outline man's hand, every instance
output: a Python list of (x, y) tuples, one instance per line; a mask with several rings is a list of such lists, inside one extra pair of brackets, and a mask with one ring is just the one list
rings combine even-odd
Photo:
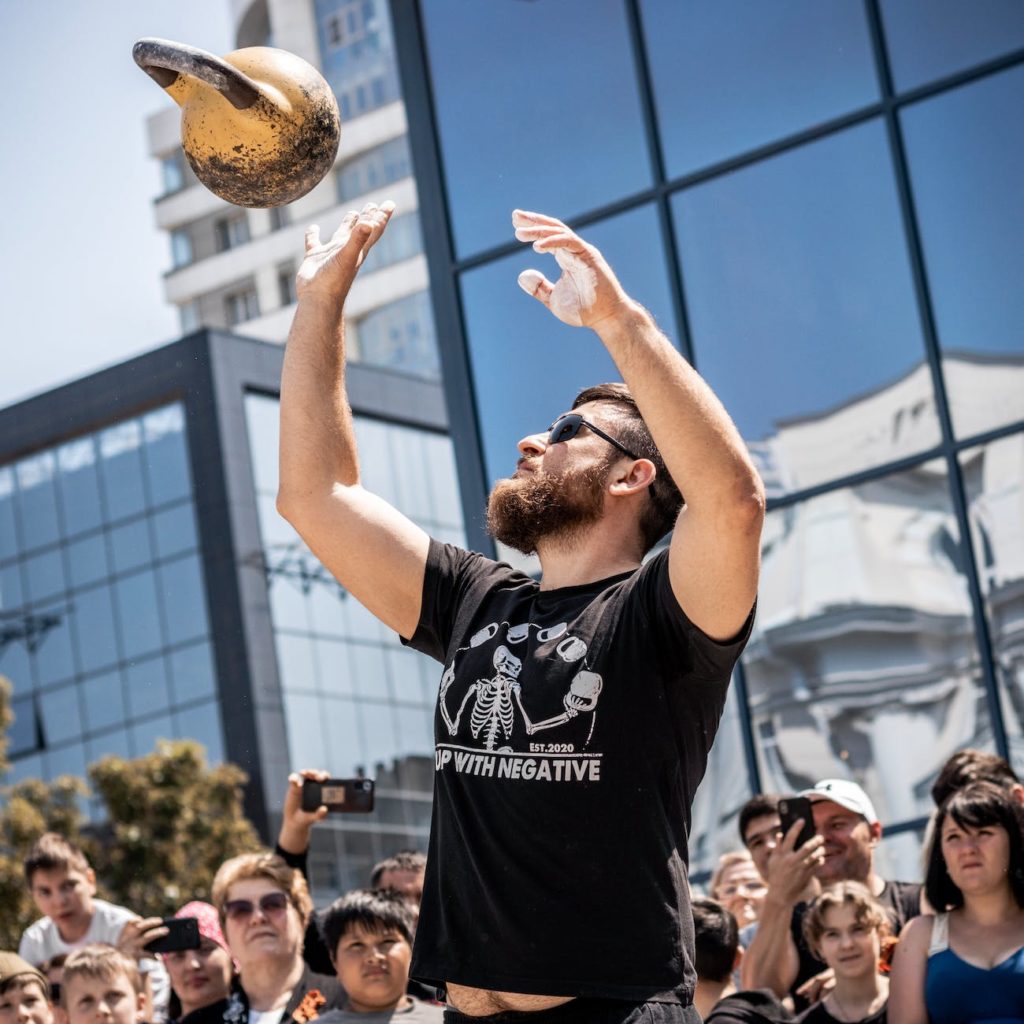
[(516, 238), (523, 242), (532, 242), (534, 250), (539, 253), (551, 252), (563, 273), (553, 285), (539, 270), (526, 270), (519, 275), (518, 282), (523, 289), (543, 303), (557, 318), (570, 325), (596, 328), (601, 321), (617, 314), (636, 308), (597, 248), (585, 242), (560, 220), (544, 215), (515, 209), (512, 216)]
[(346, 213), (334, 234), (326, 244), (320, 241), (319, 225), (311, 225), (305, 233), (305, 256), (297, 275), (297, 294), (299, 298), (317, 294), (341, 306), (347, 296), (358, 270), (372, 247), (381, 236), (395, 208), (394, 202), (387, 201), (379, 206), (373, 203), (367, 204), (361, 212), (351, 211)]
[(290, 774), (282, 812), (282, 821), (277, 844), (288, 853), (299, 854), (306, 852), (310, 844), (310, 834), (313, 826), (327, 815), (328, 809), (326, 805), (321, 805), (316, 811), (310, 812), (302, 810), (302, 790), (304, 779), (310, 779), (321, 782), (329, 778), (329, 773), (321, 770), (304, 769), (299, 772)]
[(127, 921), (123, 927), (117, 943), (117, 948), (123, 953), (137, 961), (153, 955), (144, 949), (145, 945), (154, 940), (168, 934), (169, 929), (164, 925), (160, 917), (144, 918), (138, 918)]
[(812, 1004), (819, 1002), (835, 988), (836, 982), (834, 969), (828, 968), (804, 982), (796, 991), (796, 995)]
[(803, 827), (803, 821), (797, 821), (790, 827), (777, 847), (770, 855), (767, 862), (767, 878), (768, 892), (765, 899), (794, 907), (824, 861), (824, 839), (818, 834), (801, 846), (795, 849), (796, 840)]

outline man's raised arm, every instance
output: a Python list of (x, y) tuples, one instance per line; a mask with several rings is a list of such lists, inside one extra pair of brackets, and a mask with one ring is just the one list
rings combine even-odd
[(418, 624), (429, 539), (426, 533), (381, 498), (362, 489), (352, 415), (346, 393), (343, 306), (361, 263), (386, 227), (395, 206), (387, 203), (347, 214), (329, 242), (321, 243), (317, 226), (307, 229), (304, 259), (297, 276), (298, 305), (287, 344), (282, 375), (278, 510), (295, 528), (321, 562), (354, 597), (382, 621), (408, 639)]
[(668, 469), (687, 502), (675, 526), (670, 552), (670, 575), (673, 591), (687, 618), (715, 640), (729, 640), (740, 630), (752, 607), (757, 588), (764, 507), (764, 488), (739, 432), (715, 394), (661, 332), (648, 312), (627, 295), (599, 251), (555, 218), (517, 210), (512, 216), (517, 238), (555, 256), (563, 274), (554, 285), (536, 270), (520, 274), (520, 284), (567, 324), (593, 328), (609, 352), (638, 405)]

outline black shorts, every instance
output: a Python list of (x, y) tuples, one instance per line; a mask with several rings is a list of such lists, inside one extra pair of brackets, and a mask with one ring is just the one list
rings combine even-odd
[(451, 1007), (445, 1007), (443, 1024), (701, 1024), (701, 1018), (694, 1006), (675, 1003), (651, 1002), (638, 1003), (612, 999), (578, 998), (549, 1009), (536, 1011), (505, 1011), (485, 1016), (471, 1016), (463, 1014)]

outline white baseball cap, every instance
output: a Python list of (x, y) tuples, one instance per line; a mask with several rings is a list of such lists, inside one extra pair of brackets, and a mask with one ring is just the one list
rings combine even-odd
[(799, 796), (808, 798), (813, 802), (830, 801), (864, 817), (869, 824), (876, 824), (879, 820), (871, 800), (863, 789), (853, 781), (844, 779), (826, 779), (817, 782), (813, 788), (802, 791)]

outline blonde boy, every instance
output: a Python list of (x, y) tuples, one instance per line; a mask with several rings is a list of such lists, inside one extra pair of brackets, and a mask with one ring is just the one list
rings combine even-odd
[(77, 950), (69, 956), (65, 964), (61, 990), (61, 1003), (69, 1024), (142, 1024), (145, 1020), (146, 998), (142, 979), (135, 960), (111, 946), (102, 944), (91, 944)]

